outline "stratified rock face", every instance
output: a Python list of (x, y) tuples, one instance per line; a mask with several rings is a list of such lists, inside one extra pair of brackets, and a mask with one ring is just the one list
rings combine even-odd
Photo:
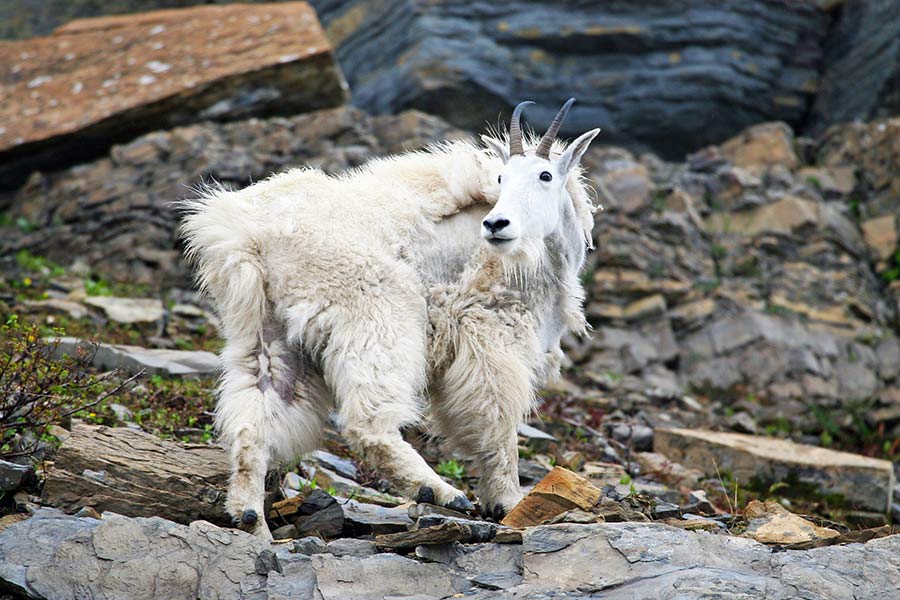
[(587, 3), (575, 0), (552, 2), (471, 3), (458, 0), (440, 0), (424, 3), (405, 0), (357, 1), (313, 0), (350, 83), (354, 104), (378, 114), (412, 107), (442, 116), (457, 126), (477, 130), (523, 99), (539, 103), (526, 113), (532, 124), (545, 126), (562, 102), (572, 95), (579, 99), (564, 127), (571, 134), (595, 127), (603, 128), (603, 142), (648, 147), (663, 154), (680, 156), (684, 151), (719, 141), (753, 123), (774, 119), (800, 125), (817, 89), (824, 37), (828, 29), (829, 15), (811, 3), (752, 0), (635, 3), (626, 1)]
[(114, 147), (107, 158), (46, 176), (35, 176), (15, 195), (13, 212), (45, 227), (15, 242), (67, 264), (78, 255), (112, 279), (143, 282), (158, 286), (190, 282), (176, 245), (177, 215), (169, 208), (172, 201), (192, 194), (190, 187), (211, 180), (239, 188), (283, 169), (310, 164), (331, 173), (360, 165), (373, 156), (395, 153), (462, 135), (441, 120), (416, 113), (374, 118), (352, 108), (339, 108), (286, 119), (250, 120), (223, 125), (201, 124), (148, 134), (126, 145)]
[(313, 10), (304, 1), (260, 6), (212, 6), (74, 21), (57, 30), (53, 36), (0, 44), (0, 187), (9, 187), (24, 180), (32, 169), (70, 164), (142, 132), (203, 120), (227, 120), (258, 115), (293, 114), (340, 104), (346, 97), (346, 86)]
[(900, 551), (900, 534), (860, 544), (775, 553), (753, 540), (678, 529), (651, 523), (567, 524), (528, 528), (522, 544), (503, 545), (492, 543), (422, 547), (410, 558), (387, 553), (354, 555), (326, 550), (309, 556), (290, 553), (287, 546), (268, 548), (251, 535), (198, 521), (186, 527), (160, 518), (130, 518), (108, 513), (101, 519), (70, 517), (51, 509), (41, 509), (30, 519), (9, 526), (0, 536), (0, 578), (5, 588), (37, 598), (103, 597), (154, 598), (316, 598), (342, 600), (390, 597), (441, 599), (462, 596), (481, 600), (513, 598), (593, 598), (694, 597), (765, 598), (772, 600), (806, 597), (828, 600), (848, 598), (848, 588), (860, 600), (876, 600), (900, 586), (897, 556)]
[(862, 119), (900, 114), (900, 7), (895, 0), (848, 0), (842, 4), (839, 17), (825, 44), (825, 67), (819, 92), (813, 108), (813, 127), (816, 132), (826, 125)]

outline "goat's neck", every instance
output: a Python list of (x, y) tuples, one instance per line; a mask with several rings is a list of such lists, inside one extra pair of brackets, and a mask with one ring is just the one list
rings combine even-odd
[(558, 345), (560, 337), (566, 330), (582, 333), (585, 329), (585, 324), (582, 306), (584, 295), (578, 275), (584, 261), (585, 251), (582, 234), (576, 220), (574, 210), (566, 211), (558, 229), (539, 242), (539, 247), (531, 249), (529, 261), (506, 261), (501, 271), (504, 284), (509, 288), (518, 291), (522, 300), (533, 315), (544, 351), (549, 351)]

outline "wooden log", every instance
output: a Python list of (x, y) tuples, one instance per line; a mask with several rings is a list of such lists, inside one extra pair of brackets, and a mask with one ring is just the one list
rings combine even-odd
[(410, 549), (420, 545), (444, 544), (453, 542), (470, 543), (480, 543), (488, 541), (493, 538), (497, 531), (497, 526), (491, 523), (470, 521), (459, 519), (448, 518), (433, 525), (421, 527), (412, 531), (400, 532), (375, 536), (375, 545), (382, 550), (401, 551)]
[(177, 522), (188, 523), (200, 519), (223, 525), (231, 524), (224, 507), (229, 470), (227, 454), (218, 446), (173, 442), (133, 429), (77, 424), (59, 450), (54, 463), (48, 470), (41, 501), (71, 513), (87, 505), (101, 512), (108, 511), (135, 517), (160, 516)]
[(501, 522), (504, 525), (515, 528), (539, 525), (545, 521), (570, 510), (577, 508), (589, 512), (599, 500), (602, 494), (601, 490), (593, 485), (586, 479), (562, 467), (554, 467), (510, 512)]

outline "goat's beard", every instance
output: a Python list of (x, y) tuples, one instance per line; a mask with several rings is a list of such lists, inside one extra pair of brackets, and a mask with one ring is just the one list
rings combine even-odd
[(510, 281), (520, 283), (524, 281), (531, 275), (540, 270), (546, 259), (546, 246), (543, 238), (517, 238), (515, 247), (506, 249), (501, 255), (501, 261), (504, 277)]

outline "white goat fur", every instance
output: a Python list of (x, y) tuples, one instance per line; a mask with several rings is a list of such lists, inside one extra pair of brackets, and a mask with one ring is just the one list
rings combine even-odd
[[(438, 504), (458, 503), (461, 493), (438, 477), (400, 434), (400, 428), (421, 420), (427, 409), (439, 433), (473, 461), (481, 476), (478, 491), (482, 506), (510, 508), (521, 498), (517, 472), (516, 427), (532, 408), (536, 387), (558, 371), (561, 355), (559, 339), (564, 330), (584, 332), (583, 293), (578, 276), (591, 236), (594, 210), (577, 167), (569, 173), (565, 188), (571, 198), (564, 253), (549, 242), (525, 244), (514, 255), (497, 255), (479, 237), (479, 224), (499, 196), (498, 174), (504, 166), (497, 154), (468, 142), (438, 144), (426, 151), (379, 159), (337, 177), (312, 169), (294, 169), (237, 191), (206, 187), (197, 198), (182, 202), (187, 256), (195, 263), (199, 286), (209, 294), (221, 319), (226, 342), (215, 422), (222, 441), (231, 448), (233, 471), (226, 508), (236, 518), (249, 508), (262, 516), (265, 473), (273, 463), (292, 460), (317, 448), (326, 418), (336, 412), (347, 440), (410, 498), (430, 487)], [(251, 527), (259, 536), (269, 536), (263, 517)]]

